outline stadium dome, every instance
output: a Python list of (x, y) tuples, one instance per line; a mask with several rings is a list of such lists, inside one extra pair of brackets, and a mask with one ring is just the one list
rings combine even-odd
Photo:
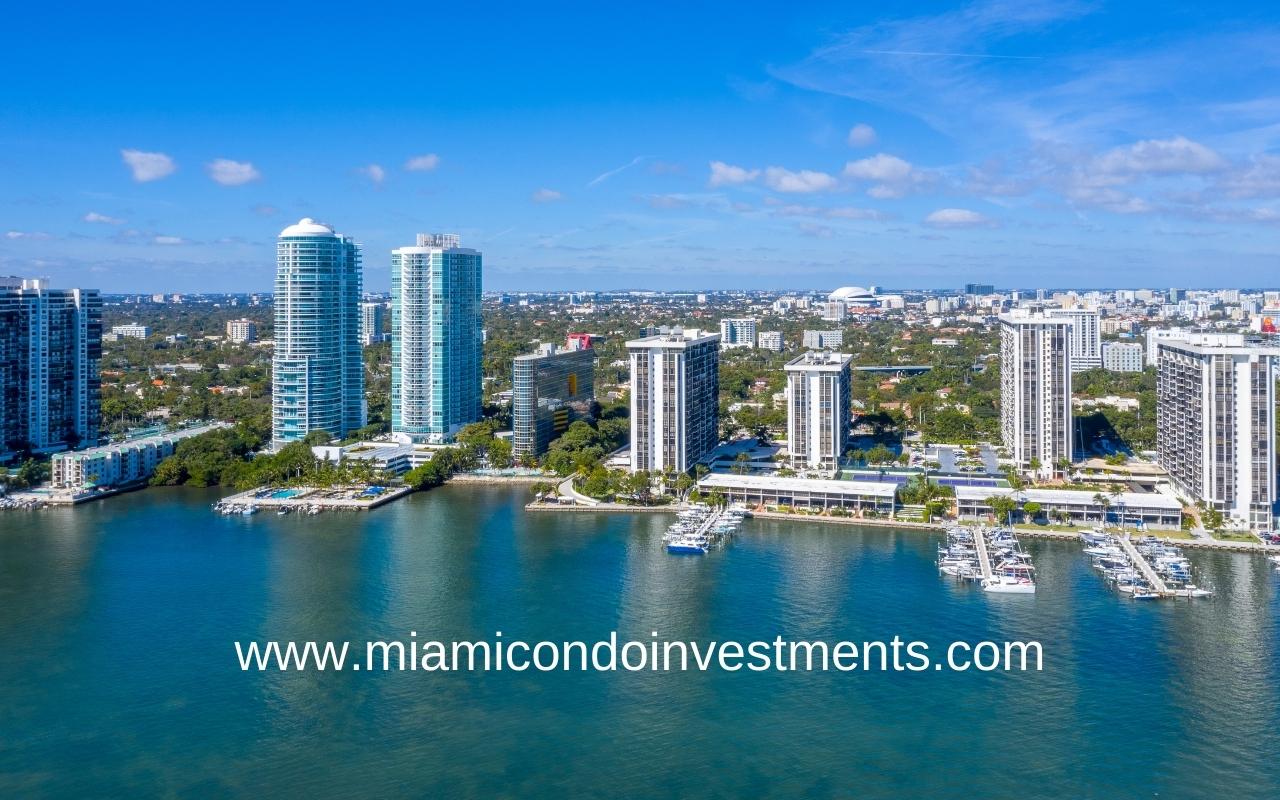
[(862, 299), (869, 299), (875, 296), (873, 291), (862, 287), (852, 286), (842, 287), (830, 293), (828, 299), (832, 301), (844, 301)]

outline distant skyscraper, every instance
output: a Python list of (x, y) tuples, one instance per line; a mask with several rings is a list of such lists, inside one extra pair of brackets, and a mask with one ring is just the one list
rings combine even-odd
[(1069, 318), (1008, 314), (1000, 316), (1001, 352), (1001, 424), (1003, 441), (1016, 463), (1025, 468), (1038, 461), (1036, 473), (1043, 477), (1061, 473), (1057, 462), (1073, 458), (1071, 367), (1070, 337), (1072, 324)]
[(1226, 516), (1255, 529), (1272, 528), (1276, 501), (1275, 373), (1280, 361), (1280, 348), (1250, 344), (1239, 334), (1191, 334), (1187, 339), (1158, 341), (1157, 414), (1157, 452), (1160, 465), (1168, 471), (1173, 486), (1190, 501), (1202, 500)]
[(463, 426), (480, 420), (482, 413), (482, 374), (483, 340), (481, 310), (482, 276), (482, 253), (461, 247), (457, 234), (418, 234), (416, 246), (393, 249), (391, 284), (392, 306), (392, 432), (409, 435), (415, 441), (442, 442), (451, 440)]
[(135, 323), (127, 323), (129, 324), (116, 325), (112, 326), (111, 333), (118, 338), (132, 338), (145, 339), (149, 337), (152, 329), (148, 326)]
[(343, 438), (366, 422), (360, 329), (361, 261), (358, 244), (324, 224), (305, 218), (281, 231), (277, 245), (273, 373), (273, 450), (300, 440), (312, 431), (323, 430), (336, 438)]
[(661, 471), (669, 467), (681, 472), (687, 471), (718, 445), (718, 379), (719, 335), (687, 331), (651, 336), (627, 342), (631, 371), (631, 470)]
[(516, 457), (536, 457), (545, 452), (550, 442), (566, 429), (575, 415), (585, 413), (594, 397), (594, 372), (595, 352), (591, 348), (557, 351), (553, 345), (541, 345), (537, 353), (518, 356), (514, 359), (512, 401), (513, 423), (513, 452)]
[(757, 323), (755, 319), (749, 318), (727, 318), (720, 321), (720, 345), (722, 349), (751, 348), (756, 346), (756, 333)]
[(760, 331), (757, 335), (757, 342), (760, 349), (768, 350), (774, 352), (782, 352), (784, 348), (784, 340), (781, 331)]
[(786, 364), (788, 417), (788, 444), (792, 466), (797, 469), (815, 470), (833, 474), (848, 443), (851, 418), (851, 354), (809, 351)]
[(250, 343), (257, 340), (257, 324), (252, 320), (246, 319), (228, 320), (226, 326), (226, 335), (229, 340), (235, 343)]
[(845, 301), (841, 300), (832, 300), (820, 304), (822, 317), (823, 321), (840, 322), (844, 322), (848, 315), (848, 307)]
[(843, 344), (843, 330), (804, 330), (802, 337), (802, 347), (818, 350), (840, 348)]
[(1099, 315), (1096, 309), (1074, 308), (1053, 308), (1046, 311), (1046, 316), (1068, 319), (1072, 322), (1071, 341), (1071, 357), (1072, 369), (1077, 372), (1102, 366)]
[(1141, 344), (1134, 342), (1107, 342), (1102, 344), (1102, 353), (1103, 367), (1109, 371), (1122, 372), (1139, 372), (1143, 371), (1144, 349)]
[(385, 341), (387, 336), (383, 331), (385, 324), (385, 307), (383, 303), (377, 302), (366, 302), (361, 304), (361, 343), (366, 346)]
[(964, 293), (967, 295), (975, 295), (982, 296), (994, 294), (994, 285), (990, 284), (969, 283), (965, 285)]
[(47, 453), (85, 444), (96, 444), (99, 437), (100, 418), (101, 300), (97, 290), (72, 289), (50, 290), (44, 281), (0, 277), (0, 456), (6, 459), (23, 450)]

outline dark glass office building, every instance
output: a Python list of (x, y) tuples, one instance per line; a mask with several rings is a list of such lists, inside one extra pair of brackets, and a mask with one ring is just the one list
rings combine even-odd
[(513, 453), (516, 458), (540, 455), (546, 451), (550, 442), (562, 433), (577, 416), (585, 413), (594, 398), (594, 375), (595, 351), (590, 348), (573, 351), (557, 351), (553, 345), (543, 345), (539, 352), (515, 357), (513, 368)]

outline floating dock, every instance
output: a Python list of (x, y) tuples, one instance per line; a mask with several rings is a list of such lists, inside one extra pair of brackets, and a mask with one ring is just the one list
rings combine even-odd
[(1172, 595), (1165, 582), (1157, 573), (1146, 559), (1131, 542), (1129, 535), (1126, 534), (1117, 538), (1122, 548), (1134, 566), (1136, 566), (1154, 592), (1162, 597), (1168, 597)]
[(992, 579), (993, 575), (986, 537), (986, 531), (982, 528), (975, 530), (973, 537), (974, 546), (976, 551), (981, 580), (987, 580)]

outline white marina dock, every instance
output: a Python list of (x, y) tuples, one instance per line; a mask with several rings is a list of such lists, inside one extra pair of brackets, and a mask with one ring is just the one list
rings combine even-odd
[(1172, 594), (1164, 581), (1157, 573), (1146, 559), (1131, 542), (1129, 535), (1125, 534), (1116, 538), (1131, 562), (1137, 568), (1154, 592), (1162, 597), (1166, 597)]
[(980, 579), (984, 581), (991, 579), (993, 575), (985, 530), (980, 529), (975, 532), (973, 538), (980, 574)]

